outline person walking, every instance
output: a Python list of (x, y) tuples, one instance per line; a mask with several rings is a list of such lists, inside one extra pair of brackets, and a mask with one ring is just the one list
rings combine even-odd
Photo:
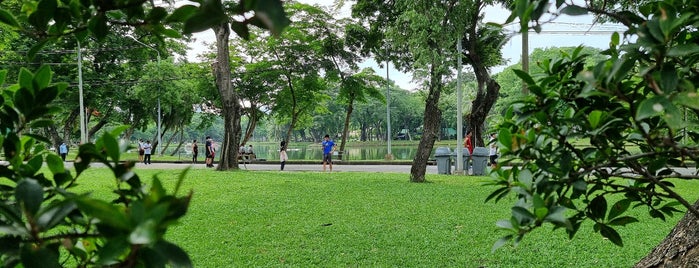
[(280, 155), (281, 171), (283, 171), (285, 166), (285, 162), (289, 159), (288, 158), (286, 150), (286, 143), (285, 141), (281, 141), (280, 148)]
[(326, 163), (329, 167), (329, 171), (332, 172), (332, 154), (335, 150), (336, 145), (335, 145), (334, 141), (330, 140), (328, 133), (324, 136), (324, 140), (321, 145), (322, 145), (323, 153), (323, 172), (327, 171), (326, 170)]
[(205, 157), (206, 157), (205, 161), (206, 167), (213, 167), (213, 153), (214, 153), (212, 144), (212, 140), (210, 136), (208, 136), (206, 137), (205, 146)]
[(62, 142), (59, 147), (59, 153), (63, 161), (65, 161), (68, 152), (68, 148), (64, 141)]
[(139, 139), (138, 142), (138, 162), (143, 162), (144, 160), (144, 149), (143, 147), (144, 143), (142, 139)]
[(197, 140), (195, 139), (192, 144), (192, 154), (193, 158), (192, 159), (192, 163), (195, 164), (197, 163), (198, 153), (198, 149)]
[(147, 164), (151, 164), (151, 154), (152, 146), (150, 141), (146, 141), (146, 142), (143, 146), (144, 154), (143, 163), (149, 165)]
[(496, 133), (491, 133), (489, 143), (489, 157), (490, 163), (492, 168), (496, 168), (497, 164), (497, 157), (498, 159), (497, 150), (498, 152), (496, 137), (497, 139)]

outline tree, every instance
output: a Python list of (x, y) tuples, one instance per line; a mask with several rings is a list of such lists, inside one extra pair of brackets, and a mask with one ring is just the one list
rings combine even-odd
[[(80, 267), (105, 266), (132, 267), (154, 267), (159, 266), (192, 267), (191, 261), (184, 250), (162, 238), (169, 226), (185, 215), (192, 195), (177, 197), (184, 173), (180, 178), (173, 194), (168, 194), (156, 177), (147, 189), (133, 170), (135, 163), (121, 160), (121, 153), (128, 149), (128, 144), (118, 142), (118, 136), (125, 128), (118, 128), (101, 136), (95, 142), (81, 145), (75, 165), (75, 177), (65, 166), (61, 158), (45, 149), (48, 138), (27, 132), (31, 128), (41, 128), (53, 123), (50, 116), (61, 110), (52, 103), (68, 85), (64, 83), (53, 84), (51, 70), (45, 66), (33, 72), (25, 68), (19, 69), (17, 84), (5, 85), (7, 70), (0, 70), (0, 138), (3, 142), (3, 156), (9, 165), (0, 167), (0, 177), (7, 182), (0, 190), (0, 224), (3, 230), (1, 236), (0, 261), (7, 267), (59, 267), (67, 263)], [(29, 58), (34, 57), (41, 48), (66, 36), (75, 34), (81, 41), (89, 35), (103, 42), (114, 25), (140, 27), (157, 35), (180, 35), (166, 25), (183, 23), (189, 32), (215, 25), (224, 19), (222, 4), (217, 1), (202, 1), (199, 6), (185, 5), (170, 13), (163, 7), (155, 6), (154, 2), (140, 1), (126, 3), (78, 1), (70, 3), (47, 1), (19, 1), (25, 9), (16, 17), (4, 6), (0, 6), (0, 23), (4, 29), (29, 32), (42, 39), (28, 51)], [(92, 197), (88, 194), (71, 192), (78, 178), (90, 166), (91, 162), (100, 162), (113, 172), (117, 189), (112, 203)], [(236, 23), (236, 30), (245, 33), (248, 24), (279, 26), (279, 21), (285, 19), (279, 1), (265, 1), (263, 5), (256, 2), (239, 7), (238, 11), (248, 16), (246, 21)], [(42, 168), (45, 161), (48, 171)], [(78, 247), (91, 244), (95, 247)]]
[[(572, 238), (585, 220), (593, 221), (595, 231), (621, 247), (623, 240), (615, 229), (639, 221), (626, 212), (631, 207), (645, 207), (653, 218), (663, 219), (679, 211), (677, 205), (686, 209), (686, 214), (664, 241), (635, 266), (640, 267), (689, 267), (698, 265), (699, 239), (697, 224), (699, 216), (699, 202), (691, 203), (674, 190), (673, 179), (697, 179), (696, 174), (681, 173), (676, 168), (696, 165), (699, 158), (699, 135), (693, 132), (684, 133), (684, 127), (696, 125), (696, 121), (683, 116), (684, 112), (698, 114), (699, 100), (696, 96), (696, 89), (699, 84), (699, 37), (695, 28), (699, 21), (699, 4), (695, 1), (661, 1), (641, 5), (637, 10), (623, 10), (607, 11), (593, 7), (571, 5), (560, 2), (557, 6), (559, 13), (575, 15), (591, 12), (605, 16), (623, 24), (628, 28), (623, 44), (618, 33), (612, 36), (609, 48), (602, 53), (609, 57), (590, 68), (585, 65), (585, 56), (580, 49), (562, 57), (540, 62), (544, 74), (531, 76), (521, 71), (516, 72), (529, 88), (532, 95), (512, 104), (499, 131), (498, 143), (506, 164), (516, 159), (522, 163), (508, 170), (496, 168), (494, 184), (500, 187), (487, 198), (498, 200), (513, 192), (517, 199), (511, 219), (498, 222), (498, 226), (512, 233), (497, 242), (496, 247), (511, 239), (518, 241), (526, 234), (548, 223), (567, 232)], [(513, 14), (526, 23), (532, 20), (537, 30), (545, 3), (518, 0)], [(590, 140), (580, 145), (578, 140)]]
[(360, 18), (368, 25), (368, 29), (354, 27), (349, 31), (363, 53), (371, 53), (381, 60), (389, 59), (401, 70), (414, 72), (415, 76), (423, 80), (426, 90), (425, 108), (423, 123), (423, 134), (411, 170), (411, 182), (425, 182), (426, 165), (440, 131), (441, 121), (441, 112), (438, 105), (443, 86), (451, 75), (456, 57), (462, 56), (455, 53), (457, 40), (465, 44), (465, 56), (474, 69), (479, 82), (479, 94), (474, 102), (471, 121), (476, 124), (482, 121), (497, 97), (498, 86), (489, 76), (487, 67), (499, 61), (498, 47), (503, 42), (498, 42), (498, 30), (486, 27), (480, 30), (481, 11), (486, 2), (477, 1), (470, 3), (459, 1), (394, 1), (387, 4), (382, 1), (367, 0), (357, 2), (353, 7), (353, 16)]
[(349, 135), (350, 120), (354, 109), (355, 102), (363, 103), (367, 101), (367, 97), (385, 101), (384, 97), (378, 89), (385, 80), (373, 73), (373, 69), (365, 69), (360, 72), (347, 77), (343, 75), (341, 81), (339, 98), (346, 103), (346, 115), (344, 121), (342, 133), (342, 139), (339, 151), (344, 152), (346, 142)]
[[(222, 142), (220, 159), (217, 169), (221, 170), (238, 169), (238, 146), (241, 134), (241, 128), (240, 124), (241, 110), (240, 97), (231, 84), (231, 74), (229, 41), (231, 29), (245, 39), (249, 38), (249, 31), (247, 25), (253, 25), (263, 28), (271, 29), (274, 34), (280, 34), (282, 29), (289, 23), (279, 0), (272, 1), (259, 1), (244, 3), (235, 3), (224, 8), (219, 1), (206, 2), (202, 4), (211, 4), (210, 8), (221, 12), (222, 18), (218, 19), (213, 27), (216, 37), (216, 60), (212, 67), (216, 83), (221, 99), (225, 128), (224, 138)], [(210, 20), (204, 13), (201, 19)], [(255, 14), (249, 17), (250, 12)]]

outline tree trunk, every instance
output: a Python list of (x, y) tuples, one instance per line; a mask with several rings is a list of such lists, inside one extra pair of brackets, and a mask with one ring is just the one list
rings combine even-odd
[(73, 143), (72, 142), (71, 138), (73, 134), (73, 127), (78, 119), (77, 119), (79, 115), (79, 108), (78, 108), (71, 110), (71, 111), (68, 117), (64, 123), (63, 130), (63, 139), (69, 144)]
[(426, 101), (424, 116), (424, 126), (423, 135), (421, 139), (414, 159), (412, 163), (410, 181), (413, 182), (425, 182), (426, 167), (435, 142), (438, 136), (439, 132), (441, 117), (441, 112), (438, 105), (442, 87), (441, 80), (441, 74), (438, 74), (436, 70), (435, 63), (433, 63), (430, 69), (430, 83), (429, 94)]
[[(697, 225), (699, 222), (699, 218), (691, 212), (687, 212), (683, 218), (678, 223), (663, 241), (657, 246), (645, 257), (638, 262), (634, 267), (638, 268), (653, 267), (699, 267), (699, 229)], [(692, 206), (699, 209), (699, 200)]]
[(240, 115), (241, 111), (240, 106), (239, 99), (231, 84), (231, 76), (229, 46), (230, 31), (229, 24), (227, 21), (213, 27), (216, 37), (216, 46), (217, 50), (216, 57), (216, 62), (213, 64), (214, 74), (222, 103), (222, 112), (225, 127), (223, 141), (221, 141), (219, 166), (216, 168), (219, 170), (239, 169), (237, 158), (239, 141), (241, 133), (240, 122)]
[[(479, 50), (479, 46), (477, 30), (477, 24), (473, 24), (467, 30), (466, 35), (461, 41), (466, 49), (464, 52), (468, 60), (467, 62), (472, 66), (478, 85), (476, 97), (472, 103), (472, 108), (471, 113), (467, 116), (467, 120), (470, 124), (473, 132), (472, 137), (477, 147), (485, 147), (484, 136), (484, 130), (486, 117), (497, 100), (499, 93), (500, 85), (491, 77), (485, 64), (480, 56), (482, 52)], [(481, 12), (482, 2), (479, 1), (478, 8), (472, 11), (471, 16), (476, 22)]]
[(178, 145), (169, 156), (173, 156), (179, 152), (182, 147), (182, 146), (184, 143), (185, 142), (183, 138), (184, 134), (184, 129), (180, 129), (179, 134), (179, 140)]
[[(352, 115), (353, 109), (354, 96), (350, 96), (348, 103), (346, 116), (345, 118), (343, 130), (342, 135), (342, 139), (340, 147), (340, 152), (344, 152), (346, 143), (348, 137), (350, 120)], [(343, 154), (339, 154), (339, 160), (343, 160), (342, 159)]]
[(241, 146), (247, 143), (250, 139), (256, 127), (258, 120), (259, 122), (259, 117), (257, 107), (253, 105), (249, 108), (249, 114), (248, 112), (249, 118), (248, 123), (246, 129), (244, 137), (239, 146)]
[(176, 131), (167, 139), (166, 143), (163, 146), (160, 152), (160, 155), (164, 155), (167, 148), (169, 148), (170, 145), (175, 136), (177, 136), (177, 131)]
[(55, 126), (48, 126), (50, 127), (46, 127), (46, 131), (49, 135), (51, 139), (53, 145), (56, 149), (61, 143), (61, 142), (65, 141), (65, 139), (61, 139)]

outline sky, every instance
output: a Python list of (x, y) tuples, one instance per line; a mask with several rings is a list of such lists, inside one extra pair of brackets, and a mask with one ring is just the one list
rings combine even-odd
[[(561, 16), (554, 22), (543, 26), (544, 31), (539, 34), (531, 32), (529, 36), (529, 53), (538, 48), (559, 47), (585, 45), (597, 48), (607, 48), (612, 32), (622, 29), (618, 27), (603, 25), (592, 25), (593, 20), (591, 16)], [(507, 66), (518, 63), (521, 57), (522, 42), (520, 34), (515, 34), (503, 47), (503, 56), (507, 63), (501, 66), (494, 67), (491, 71), (495, 73), (502, 71)], [(203, 52), (206, 48), (203, 43), (213, 43), (215, 39), (212, 29), (201, 33), (194, 34), (197, 41), (188, 52), (188, 58), (196, 61), (196, 55)], [(389, 66), (389, 78), (402, 88), (409, 90), (416, 90), (418, 86), (412, 79), (412, 74), (402, 73)], [(504, 23), (509, 15), (508, 11), (498, 7), (487, 7), (485, 13), (485, 22)], [(371, 59), (367, 59), (360, 67), (372, 67), (380, 75), (386, 75), (386, 70)], [(331, 6), (334, 0), (300, 0), (300, 2), (325, 6)], [(349, 16), (349, 5), (339, 12), (340, 16)], [(505, 27), (513, 32), (518, 31), (518, 25)]]

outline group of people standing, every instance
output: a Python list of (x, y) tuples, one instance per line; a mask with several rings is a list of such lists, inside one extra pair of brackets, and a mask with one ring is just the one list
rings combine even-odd
[(150, 140), (144, 142), (142, 139), (139, 139), (138, 144), (139, 158), (139, 162), (142, 162), (147, 165), (152, 163), (151, 162), (152, 146)]
[[(497, 137), (496, 133), (491, 133), (489, 143), (489, 162), (494, 169), (497, 165), (498, 151), (496, 142), (495, 142)], [(473, 131), (469, 130), (466, 135), (464, 142), (464, 147), (469, 151), (469, 155), (473, 155), (474, 144), (472, 138), (472, 132)]]
[[(206, 167), (214, 167), (214, 164), (213, 164), (216, 152), (215, 145), (213, 139), (208, 135), (205, 140), (205, 161)], [(192, 163), (197, 165), (198, 159), (198, 154), (199, 150), (196, 138), (192, 143), (191, 147), (192, 153)]]

